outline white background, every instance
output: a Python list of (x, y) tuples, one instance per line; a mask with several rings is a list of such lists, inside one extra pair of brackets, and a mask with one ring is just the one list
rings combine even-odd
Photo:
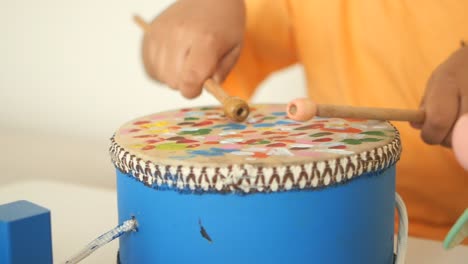
[[(138, 14), (148, 21), (174, 1), (150, 0), (131, 1), (127, 0), (74, 1), (68, 0), (18, 0), (12, 1), (0, 0), (0, 170), (0, 204), (19, 199), (28, 199), (51, 209), (53, 214), (54, 250), (56, 261), (61, 261), (102, 232), (116, 224), (116, 217), (114, 172), (107, 153), (109, 138), (122, 123), (139, 116), (180, 107), (197, 105), (218, 104), (211, 96), (205, 94), (195, 100), (185, 100), (177, 93), (154, 83), (145, 76), (140, 59), (141, 31), (132, 21), (132, 15)], [(304, 95), (304, 81), (300, 67), (295, 66), (268, 79), (261, 87), (252, 102), (285, 102)], [(411, 240), (408, 263), (465, 263), (468, 259), (468, 247), (449, 252), (443, 252), (438, 242)], [(116, 242), (82, 263), (114, 263)]]
[[(0, 131), (1, 135), (14, 134), (14, 138), (3, 136), (8, 151), (1, 154), (0, 165), (5, 172), (1, 177), (12, 179), (28, 177), (57, 179), (67, 181), (96, 184), (100, 186), (113, 187), (114, 178), (109, 176), (110, 169), (107, 151), (108, 139), (120, 125), (139, 116), (181, 107), (200, 105), (219, 104), (211, 95), (205, 94), (195, 100), (187, 100), (171, 89), (159, 85), (147, 78), (142, 66), (140, 49), (143, 32), (132, 20), (133, 14), (140, 14), (145, 20), (150, 21), (173, 1), (149, 0), (134, 1), (126, 0), (75, 1), (67, 0), (45, 0), (41, 1), (25, 0), (6, 1), (0, 0)], [(286, 102), (305, 94), (304, 82), (300, 67), (296, 66), (264, 83), (252, 102)], [(80, 176), (54, 173), (57, 163), (64, 164), (72, 170), (81, 172)], [(11, 167), (18, 159), (29, 160), (30, 166)], [(27, 175), (28, 168), (41, 166), (35, 175)], [(73, 151), (78, 149), (87, 151)]]
[[(63, 0), (45, 0), (41, 1), (25, 0), (6, 1), (2, 0), (0, 8), (0, 30), (2, 38), (0, 44), (0, 79), (2, 111), (0, 111), (0, 122), (5, 125), (50, 132), (57, 132), (72, 136), (87, 137), (96, 140), (104, 140), (122, 123), (141, 115), (182, 106), (212, 104), (217, 103), (211, 96), (205, 95), (198, 99), (191, 101), (184, 99), (177, 93), (164, 87), (159, 86), (147, 78), (143, 70), (140, 58), (140, 46), (143, 33), (132, 21), (132, 15), (139, 14), (149, 22), (165, 7), (173, 1), (149, 0), (134, 1), (126, 0), (77, 1)], [(292, 75), (281, 76), (280, 80), (271, 83), (267, 90), (256, 96), (255, 101), (269, 101), (284, 102), (304, 93), (301, 71), (296, 69)]]

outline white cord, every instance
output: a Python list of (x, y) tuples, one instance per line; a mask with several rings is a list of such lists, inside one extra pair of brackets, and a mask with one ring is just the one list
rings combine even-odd
[(67, 264), (73, 264), (78, 263), (85, 258), (91, 254), (96, 250), (127, 232), (134, 231), (136, 230), (137, 224), (136, 219), (132, 219), (126, 221), (122, 224), (111, 230), (102, 235), (90, 243), (78, 253), (64, 263)]
[(407, 248), (408, 230), (408, 217), (406, 207), (402, 199), (398, 193), (396, 193), (396, 205), (399, 217), (399, 227), (397, 240), (397, 244), (396, 257), (395, 264), (404, 264), (405, 262), (406, 252)]

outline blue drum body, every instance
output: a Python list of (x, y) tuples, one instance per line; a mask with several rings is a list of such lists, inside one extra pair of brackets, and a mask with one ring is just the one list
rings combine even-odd
[(394, 245), (395, 168), (392, 164), (389, 168), (376, 172), (367, 173), (345, 183), (319, 189), (247, 194), (224, 193), (183, 193), (174, 189), (160, 190), (153, 189), (136, 180), (133, 176), (117, 169), (118, 203), (119, 223), (134, 217), (138, 220), (138, 231), (121, 237), (120, 242), (120, 260), (122, 264), (183, 264), (187, 263), (224, 264), (244, 263), (293, 264), (319, 263), (334, 264), (393, 264)]

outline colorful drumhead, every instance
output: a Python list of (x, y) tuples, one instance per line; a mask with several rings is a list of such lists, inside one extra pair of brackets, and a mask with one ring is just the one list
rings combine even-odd
[(317, 188), (345, 182), (365, 173), (384, 169), (394, 164), (399, 158), (401, 151), (399, 135), (393, 126), (387, 122), (368, 120), (316, 118), (307, 122), (297, 122), (287, 118), (284, 105), (279, 104), (275, 105), (252, 105), (249, 119), (243, 123), (232, 123), (225, 117), (220, 107), (203, 107), (170, 111), (142, 117), (127, 123), (118, 130), (112, 139), (111, 154), (114, 164), (122, 171), (130, 174), (147, 185), (156, 188), (173, 188), (186, 191), (243, 192), (271, 192), (298, 189)]

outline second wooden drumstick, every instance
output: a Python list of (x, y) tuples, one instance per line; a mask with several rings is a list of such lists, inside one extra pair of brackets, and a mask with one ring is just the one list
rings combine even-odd
[(287, 113), (290, 118), (297, 121), (306, 121), (311, 119), (315, 116), (323, 117), (350, 118), (377, 120), (402, 121), (407, 121), (417, 123), (423, 123), (425, 118), (425, 113), (421, 110), (414, 110), (400, 109), (384, 108), (358, 107), (339, 105), (316, 104), (312, 100), (303, 98), (304, 99), (297, 99), (290, 102), (287, 107)]
[[(226, 93), (222, 87), (210, 78), (205, 81), (204, 86), (205, 90), (212, 94), (223, 106), (224, 114), (229, 118), (235, 121), (240, 122), (244, 121), (249, 115), (250, 111), (248, 104), (243, 100), (237, 97), (230, 96)], [(149, 31), (149, 26), (142, 18), (138, 16), (134, 16), (134, 20), (145, 32)]]

